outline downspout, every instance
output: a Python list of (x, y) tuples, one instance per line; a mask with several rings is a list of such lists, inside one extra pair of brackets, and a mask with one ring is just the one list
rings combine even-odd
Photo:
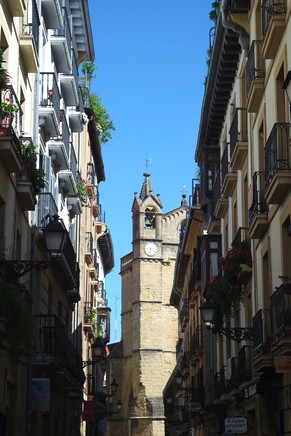
[(221, 3), (220, 9), (222, 18), (222, 24), (224, 28), (233, 30), (236, 34), (237, 32), (239, 36), (239, 41), (241, 46), (243, 50), (248, 50), (249, 48), (249, 36), (245, 29), (239, 25), (233, 22), (227, 18), (227, 12), (228, 8), (229, 0), (222, 0)]

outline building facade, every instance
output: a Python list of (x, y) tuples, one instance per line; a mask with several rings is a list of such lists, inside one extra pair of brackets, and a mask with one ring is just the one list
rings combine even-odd
[[(97, 185), (105, 179), (101, 150), (93, 112), (84, 101), (79, 84), (78, 69), (82, 62), (95, 60), (88, 2), (81, 0), (14, 0), (1, 2), (0, 11), (0, 122), (0, 283), (1, 351), (0, 355), (1, 385), (1, 432), (8, 435), (79, 435), (86, 423), (81, 425), (85, 400), (89, 394), (87, 374), (83, 371), (92, 360), (91, 337), (86, 333), (84, 313), (87, 303), (97, 311), (97, 305), (102, 308), (93, 323), (95, 331), (99, 325), (105, 348), (109, 326), (109, 310), (106, 299), (104, 279), (113, 267), (113, 251), (112, 242), (101, 212)], [(58, 251), (50, 251), (45, 235), (50, 234), (56, 225), (64, 238)], [(89, 231), (93, 234), (90, 255), (97, 254), (88, 261), (87, 246), (84, 242)], [(96, 425), (94, 419), (86, 434), (94, 434)], [(102, 384), (102, 374), (94, 364), (94, 369)]]
[[(178, 434), (219, 435), (237, 430), (248, 435), (286, 435), (291, 432), (290, 413), (289, 319), (290, 307), (290, 263), (287, 255), (291, 243), (289, 234), (290, 210), (290, 103), (287, 95), (290, 73), (290, 23), (291, 1), (258, 0), (241, 2), (222, 0), (210, 49), (211, 56), (203, 103), (195, 157), (200, 169), (198, 210), (204, 225), (196, 232), (199, 237), (201, 274), (200, 279), (194, 280), (186, 273), (181, 288), (176, 277), (174, 292), (189, 305), (190, 309), (180, 341), (183, 353), (190, 352), (190, 358), (186, 366), (177, 362), (182, 375), (175, 387), (180, 394), (189, 392), (188, 399), (177, 405), (181, 416), (176, 423)], [(203, 321), (199, 312), (203, 299), (215, 305), (214, 317), (208, 329), (204, 327), (202, 340), (192, 335)], [(184, 245), (192, 244), (194, 261), (197, 239), (186, 233)], [(199, 399), (196, 394), (202, 376), (203, 393)], [(204, 365), (200, 378), (196, 370)], [(193, 300), (195, 289), (199, 289), (199, 295)], [(195, 354), (190, 349), (194, 343)]]

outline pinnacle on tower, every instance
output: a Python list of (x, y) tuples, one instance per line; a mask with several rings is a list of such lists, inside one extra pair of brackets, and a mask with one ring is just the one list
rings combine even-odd
[(144, 199), (151, 195), (154, 195), (150, 180), (150, 173), (148, 172), (146, 172), (143, 174), (145, 178), (143, 183), (140, 195), (141, 200), (144, 201)]

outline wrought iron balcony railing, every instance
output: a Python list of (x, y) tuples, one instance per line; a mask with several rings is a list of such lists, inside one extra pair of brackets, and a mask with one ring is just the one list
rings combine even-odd
[(233, 154), (237, 143), (240, 142), (247, 142), (248, 138), (247, 121), (247, 109), (243, 108), (236, 108), (231, 126), (229, 131), (230, 139), (230, 156), (231, 158)]
[(253, 357), (255, 358), (263, 354), (270, 352), (271, 340), (271, 326), (270, 309), (260, 309), (253, 318)]
[(253, 176), (253, 181), (252, 204), (249, 210), (249, 218), (250, 224), (253, 222), (257, 214), (266, 214), (268, 209), (267, 204), (265, 198), (265, 173), (261, 171), (256, 171)]
[(265, 147), (265, 180), (266, 188), (268, 187), (275, 173), (279, 171), (291, 171), (290, 158), (290, 141), (291, 137), (290, 132), (290, 123), (275, 123), (270, 134)]
[(262, 27), (263, 35), (265, 36), (266, 34), (271, 20), (274, 15), (284, 15), (286, 12), (286, 1), (270, 0), (263, 0), (262, 5)]
[(190, 357), (193, 358), (199, 354), (204, 348), (204, 326), (200, 325), (198, 326), (197, 326), (193, 335), (190, 342)]
[(55, 366), (65, 369), (72, 376), (77, 380), (83, 383), (84, 379), (82, 368), (82, 359), (75, 349), (69, 337), (69, 333), (64, 325), (59, 320), (56, 315), (49, 314), (47, 315), (40, 315), (36, 316), (39, 326), (38, 335), (38, 339), (36, 342), (36, 346), (33, 363), (39, 365), (41, 361), (44, 364), (48, 363), (51, 365), (52, 361), (54, 361)]
[(291, 283), (285, 283), (280, 286), (270, 297), (271, 303), (271, 328), (272, 342), (275, 342), (282, 337), (291, 336)]
[(247, 94), (249, 94), (251, 86), (254, 81), (258, 79), (263, 79), (265, 75), (264, 70), (264, 63), (262, 53), (262, 49), (263, 41), (259, 40), (254, 40), (251, 45), (250, 49), (248, 53), (248, 58), (246, 66), (246, 90)]

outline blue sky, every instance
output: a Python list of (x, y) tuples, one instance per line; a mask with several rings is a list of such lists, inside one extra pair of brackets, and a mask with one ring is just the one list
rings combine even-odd
[(106, 222), (111, 232), (114, 246), (115, 268), (106, 278), (107, 297), (111, 308), (111, 343), (119, 340), (121, 335), (120, 314), (121, 293), (120, 258), (131, 251), (132, 233), (131, 208), (135, 192), (140, 193), (143, 180), (143, 173), (147, 170), (146, 161), (151, 161), (149, 168), (154, 193), (161, 195), (164, 214), (180, 206), (183, 185), (186, 187), (187, 197), (191, 194), (191, 181), (197, 174), (197, 169), (194, 159), (207, 66), (206, 61), (209, 44), (209, 31), (213, 24), (209, 17), (212, 1), (178, 0), (107, 0), (103, 1), (89, 0), (89, 4), (95, 49), (95, 63), (98, 68), (92, 90), (100, 97), (116, 128), (111, 141), (101, 147), (105, 167), (106, 181), (101, 183), (99, 187), (101, 205), (106, 214)]

